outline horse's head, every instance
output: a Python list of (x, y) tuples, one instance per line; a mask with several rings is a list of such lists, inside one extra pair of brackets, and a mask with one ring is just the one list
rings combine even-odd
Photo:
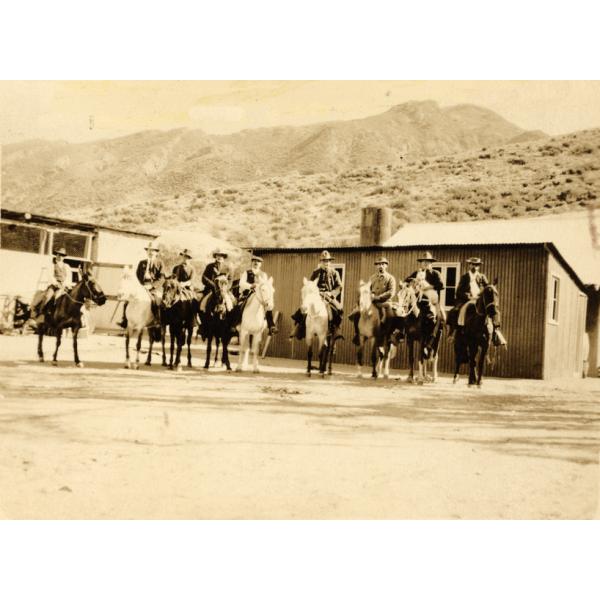
[(132, 270), (130, 266), (124, 266), (118, 290), (117, 297), (119, 301), (128, 301), (136, 297), (142, 287)]
[(269, 277), (268, 279), (265, 279), (258, 283), (255, 289), (255, 292), (258, 299), (263, 305), (267, 311), (273, 310), (274, 304), (274, 296), (275, 290), (273, 286), (273, 278)]
[(365, 282), (361, 280), (359, 283), (359, 307), (361, 312), (367, 312), (371, 308), (372, 304), (372, 296), (370, 282)]
[(229, 297), (230, 285), (227, 275), (222, 274), (215, 277), (215, 304), (216, 312), (223, 315), (228, 311), (227, 301), (228, 297)]
[(81, 283), (82, 287), (82, 299), (88, 299), (101, 307), (106, 301), (106, 297), (94, 276), (88, 269), (82, 270), (82, 279)]
[(318, 298), (320, 301), (320, 295), (317, 282), (303, 278), (303, 286), (301, 290), (301, 312), (307, 314), (311, 306), (315, 306), (314, 305)]
[(165, 308), (171, 308), (180, 298), (180, 285), (178, 281), (173, 276), (165, 278), (163, 285), (162, 302)]
[(489, 284), (484, 287), (478, 299), (478, 302), (484, 314), (495, 320), (499, 318), (500, 311), (499, 300), (499, 294), (496, 287), (497, 281), (495, 279), (493, 284)]
[(400, 316), (405, 316), (412, 312), (417, 316), (419, 311), (416, 292), (413, 283), (400, 282), (397, 294), (397, 301), (400, 308)]

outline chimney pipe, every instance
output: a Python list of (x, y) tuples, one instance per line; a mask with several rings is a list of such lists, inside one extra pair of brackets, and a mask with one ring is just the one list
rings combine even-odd
[(380, 246), (392, 236), (392, 211), (390, 208), (376, 207), (363, 207), (361, 214), (360, 246)]

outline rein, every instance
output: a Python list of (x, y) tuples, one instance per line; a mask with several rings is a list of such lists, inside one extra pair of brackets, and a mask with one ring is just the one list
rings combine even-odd
[[(82, 301), (76, 300), (78, 299), (73, 298), (69, 292), (65, 290), (65, 294), (72, 302), (77, 304), (84, 305), (85, 303), (85, 299)], [(93, 294), (86, 279), (85, 278), (82, 282), (86, 287), (88, 291), (90, 294), (90, 298), (93, 302)]]

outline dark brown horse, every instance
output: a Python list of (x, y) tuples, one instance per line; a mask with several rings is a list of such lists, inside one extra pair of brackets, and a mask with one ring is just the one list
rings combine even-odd
[(204, 321), (201, 325), (202, 330), (206, 339), (206, 358), (204, 368), (209, 370), (212, 345), (213, 339), (222, 346), (222, 363), (228, 371), (232, 371), (230, 363), (228, 348), (230, 340), (234, 334), (234, 306), (233, 299), (229, 290), (229, 284), (226, 276), (219, 276), (215, 281), (216, 285), (207, 301), (204, 316)]
[[(187, 343), (187, 366), (192, 368), (191, 343), (195, 321), (199, 308), (198, 301), (191, 290), (186, 290), (175, 278), (167, 278), (164, 283), (163, 288), (161, 314), (161, 337), (163, 360), (162, 364), (166, 366), (165, 343), (167, 326), (170, 334), (170, 359), (168, 365), (170, 369), (181, 370), (180, 360), (184, 343)], [(173, 359), (175, 341), (177, 345), (175, 361)]]
[(44, 314), (44, 323), (38, 326), (38, 356), (40, 362), (44, 362), (43, 345), (43, 335), (56, 335), (56, 346), (53, 358), (53, 364), (57, 363), (58, 350), (61, 344), (62, 333), (63, 329), (72, 329), (74, 360), (77, 367), (84, 367), (79, 357), (77, 341), (79, 331), (82, 327), (81, 318), (81, 311), (87, 300), (102, 306), (106, 301), (106, 297), (94, 277), (87, 271), (83, 271), (81, 280), (69, 291), (65, 291), (61, 296), (46, 307)]
[(500, 326), (499, 295), (494, 280), (494, 284), (487, 285), (482, 291), (476, 302), (468, 305), (465, 314), (465, 325), (456, 332), (454, 345), (455, 355), (455, 370), (453, 382), (458, 382), (460, 365), (469, 362), (469, 376), (468, 385), (481, 385), (485, 362), (492, 338), (494, 325)]

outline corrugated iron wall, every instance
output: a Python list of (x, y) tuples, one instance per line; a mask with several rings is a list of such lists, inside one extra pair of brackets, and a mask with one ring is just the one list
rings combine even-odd
[[(587, 305), (587, 297), (575, 284), (555, 257), (549, 254), (547, 258), (547, 278), (546, 285), (547, 293), (544, 314), (545, 330), (545, 351), (544, 378), (581, 376), (583, 369), (583, 346)], [(558, 318), (555, 322), (551, 318), (553, 290), (553, 276), (558, 277), (560, 284), (558, 303)]]
[[(459, 262), (461, 274), (466, 270), (466, 260), (473, 255), (480, 256), (484, 262), (483, 272), (492, 280), (497, 276), (503, 322), (503, 331), (509, 342), (507, 351), (499, 352), (496, 364), (490, 375), (504, 377), (541, 378), (543, 374), (544, 352), (544, 320), (547, 251), (541, 244), (537, 245), (429, 247), (439, 262)], [(276, 309), (281, 311), (280, 331), (272, 341), (268, 354), (273, 356), (304, 359), (306, 355), (305, 343), (296, 341), (291, 342), (288, 337), (292, 327), (291, 314), (298, 308), (303, 277), (308, 277), (318, 264), (318, 253), (307, 251), (282, 252), (270, 250), (262, 252), (265, 271), (274, 277), (276, 292), (275, 299)], [(345, 265), (344, 313), (349, 314), (356, 300), (359, 280), (368, 278), (374, 271), (373, 262), (382, 249), (349, 249), (335, 250), (334, 261)], [(389, 270), (398, 279), (406, 277), (415, 270), (417, 256), (423, 252), (422, 248), (387, 248), (383, 250), (390, 262)], [(338, 343), (336, 362), (354, 364), (356, 352), (351, 342), (353, 332), (351, 323), (344, 316), (342, 332), (346, 339)], [(452, 372), (454, 364), (453, 348), (444, 338), (441, 345), (439, 367), (442, 372)], [(393, 368), (406, 369), (406, 352), (403, 344), (399, 356), (394, 360)]]

